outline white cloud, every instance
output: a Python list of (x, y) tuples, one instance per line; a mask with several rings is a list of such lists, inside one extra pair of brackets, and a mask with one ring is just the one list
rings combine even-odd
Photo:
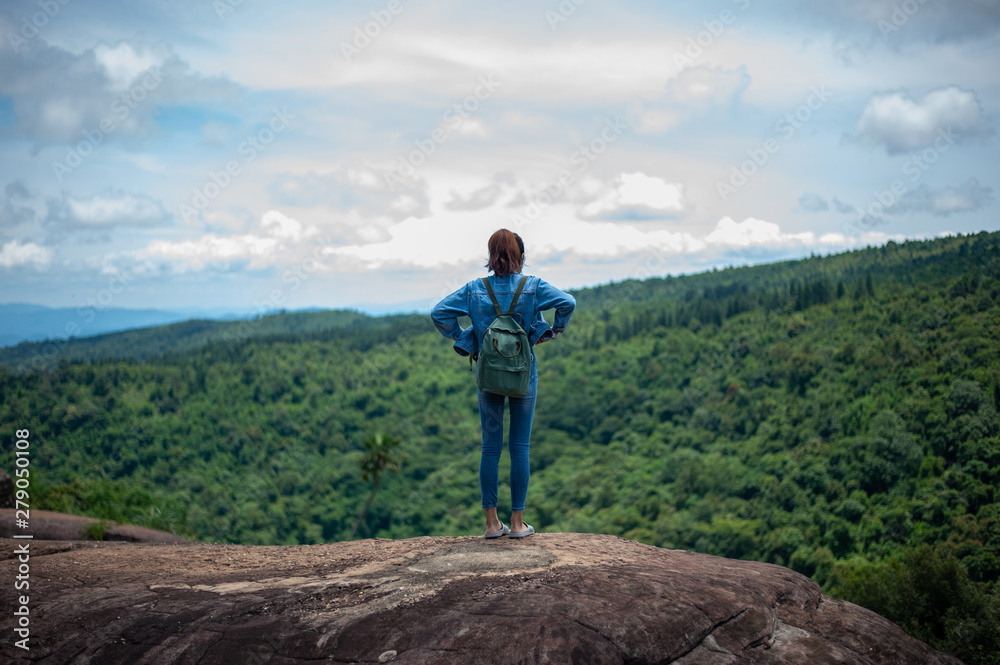
[(271, 210), (264, 215), (261, 222), (261, 229), (275, 238), (293, 241), (297, 241), (301, 239), (303, 235), (303, 228), (300, 222), (287, 216), (276, 210)]
[[(853, 246), (857, 241), (838, 233), (826, 233), (818, 239), (814, 232), (784, 233), (777, 224), (753, 218), (737, 222), (728, 217), (720, 219), (710, 233), (701, 237), (686, 231), (659, 229), (646, 230), (620, 222), (586, 221), (574, 217), (568, 205), (550, 208), (545, 219), (533, 223), (527, 228), (509, 227), (523, 235), (529, 259), (543, 259), (563, 254), (586, 258), (613, 259), (648, 251), (666, 254), (696, 254), (735, 249), (804, 247), (821, 245), (834, 246)], [(501, 225), (488, 215), (447, 214), (421, 220), (412, 218), (388, 228), (388, 240), (327, 248), (327, 253), (352, 260), (362, 267), (411, 266), (426, 268), (463, 265), (485, 260), (486, 238)]]
[(54, 203), (53, 217), (80, 227), (108, 227), (122, 225), (148, 226), (164, 221), (170, 216), (161, 203), (143, 195), (137, 195), (107, 190), (87, 198), (66, 197), (60, 202)]
[(252, 223), (252, 217), (247, 210), (239, 208), (231, 208), (229, 209), (207, 209), (203, 211), (201, 216), (208, 228), (216, 230), (223, 230), (232, 232), (246, 230)]
[(455, 133), (461, 136), (484, 139), (488, 138), (489, 134), (485, 124), (481, 119), (472, 118), (460, 119), (460, 121), (454, 129)]
[(115, 92), (121, 92), (125, 90), (150, 67), (161, 64), (161, 57), (147, 50), (140, 52), (124, 41), (113, 47), (102, 44), (94, 48), (94, 56), (97, 62), (104, 68), (105, 74), (109, 81), (111, 90)]
[(601, 196), (583, 208), (583, 215), (590, 217), (606, 215), (620, 218), (662, 216), (662, 212), (675, 212), (684, 209), (683, 185), (678, 183), (669, 183), (661, 178), (647, 175), (641, 172), (620, 174), (613, 182), (611, 187)]
[[(486, 256), (486, 240), (500, 225), (488, 215), (449, 214), (421, 220), (412, 218), (388, 228), (389, 239), (382, 242), (331, 248), (328, 253), (356, 260), (360, 265), (370, 268), (399, 265), (411, 265), (423, 268), (460, 265), (484, 261)], [(671, 252), (695, 251), (705, 245), (685, 233), (675, 233), (664, 231), (641, 231), (633, 227), (607, 222), (586, 222), (555, 211), (551, 217), (526, 229), (515, 229), (525, 237), (526, 251), (532, 259), (541, 259), (562, 253), (572, 253), (580, 256), (609, 258), (653, 248)]]
[(148, 256), (168, 259), (187, 264), (194, 268), (201, 268), (210, 263), (227, 263), (234, 260), (251, 259), (250, 267), (260, 267), (267, 265), (278, 247), (278, 241), (273, 238), (264, 238), (250, 234), (237, 236), (219, 236), (215, 234), (207, 234), (196, 240), (175, 242), (160, 240), (153, 240), (144, 251)]
[(542, 224), (532, 230), (533, 242), (543, 250), (540, 254), (571, 253), (587, 257), (611, 258), (648, 250), (674, 254), (697, 252), (705, 248), (705, 242), (685, 232), (673, 232), (665, 230), (643, 231), (633, 226), (610, 222), (587, 222), (571, 219), (563, 219)]
[(43, 202), (37, 194), (28, 188), (23, 180), (19, 179), (8, 183), (4, 189), (4, 195), (0, 200), (0, 228), (5, 229), (12, 236), (23, 236), (32, 233), (36, 221), (39, 217), (39, 210), (43, 208)]
[(874, 95), (869, 101), (856, 124), (858, 138), (865, 142), (884, 145), (888, 154), (898, 154), (930, 147), (939, 139), (939, 132), (951, 133), (958, 139), (985, 135), (991, 133), (990, 125), (974, 92), (953, 86), (931, 90), (918, 103), (902, 92), (896, 92)]
[(750, 77), (745, 66), (732, 69), (704, 65), (685, 69), (673, 79), (668, 80), (664, 94), (659, 98), (649, 102), (637, 101), (629, 108), (630, 122), (641, 132), (664, 132), (689, 119), (700, 117), (714, 109), (729, 108), (737, 101), (750, 84)]
[(0, 267), (9, 268), (32, 264), (39, 269), (46, 268), (51, 262), (53, 253), (50, 249), (28, 242), (23, 244), (16, 240), (12, 240), (3, 244), (0, 248)]
[(824, 27), (866, 46), (880, 42), (925, 42), (935, 44), (950, 42), (960, 43), (995, 33), (1000, 26), (1000, 7), (994, 2), (979, 0), (951, 0), (939, 3), (918, 0), (908, 3), (897, 0), (840, 0), (833, 2), (799, 3), (795, 9)]
[(683, 186), (679, 184), (669, 183), (660, 178), (648, 176), (640, 172), (629, 174), (621, 174), (621, 186), (617, 189), (622, 204), (633, 206), (645, 206), (659, 210), (679, 210), (683, 208)]
[(502, 187), (496, 183), (492, 183), (470, 193), (466, 198), (456, 192), (452, 192), (452, 198), (444, 204), (450, 210), (476, 210), (492, 206), (503, 191)]
[(810, 245), (815, 244), (815, 234), (811, 232), (805, 232), (794, 234), (787, 234), (782, 232), (777, 224), (758, 219), (750, 218), (738, 223), (727, 216), (718, 222), (715, 229), (705, 237), (706, 241), (712, 244), (723, 245), (734, 247), (748, 247), (752, 245), (778, 246), (792, 244), (799, 244)]
[(378, 188), (383, 185), (378, 176), (372, 170), (366, 169), (348, 169), (346, 175), (349, 182), (353, 184), (371, 188)]
[(840, 233), (830, 232), (820, 236), (819, 242), (823, 244), (836, 245), (847, 245), (851, 243), (845, 234)]
[(325, 253), (355, 259), (366, 267), (377, 267), (387, 264), (406, 264), (425, 268), (464, 263), (484, 252), (485, 240), (494, 225), (481, 217), (471, 219), (450, 215), (442, 215), (438, 218), (419, 219), (411, 217), (387, 228), (388, 240), (328, 248)]
[[(595, 99), (623, 101), (661, 85), (671, 74), (670, 48), (660, 39), (602, 38), (535, 43), (482, 34), (470, 35), (464, 27), (448, 30), (396, 26), (380, 38), (377, 51), (373, 48), (349, 64), (338, 53), (332, 67), (314, 71), (296, 66), (280, 73), (284, 80), (267, 81), (269, 85), (380, 86), (387, 89), (418, 88), (424, 95), (467, 96), (475, 88), (478, 76), (488, 71), (501, 83), (498, 94), (539, 101), (559, 101)], [(263, 77), (278, 76), (279, 69), (265, 64)], [(250, 69), (254, 76), (247, 81), (259, 79), (256, 69)], [(246, 63), (235, 65), (241, 70), (248, 68)], [(285, 51), (290, 56), (297, 51), (291, 48)], [(331, 40), (331, 51), (337, 45)]]
[(676, 78), (669, 81), (666, 86), (666, 98), (673, 102), (684, 104), (699, 104), (728, 105), (737, 99), (750, 83), (750, 77), (745, 67), (733, 69), (703, 65), (684, 69)]
[(380, 171), (373, 167), (352, 167), (327, 168), (321, 173), (313, 172), (281, 174), (272, 179), (270, 188), (273, 199), (280, 205), (299, 207), (325, 206), (341, 213), (355, 211), (367, 220), (384, 215), (394, 221), (399, 221), (412, 215), (421, 216), (428, 214), (429, 205), (425, 182), (418, 177), (404, 179), (400, 178), (394, 183), (394, 190), (388, 186), (385, 175), (390, 170)]
[(936, 190), (923, 185), (907, 192), (893, 205), (883, 210), (887, 215), (917, 214), (923, 213), (938, 216), (948, 216), (953, 213), (975, 211), (989, 204), (992, 199), (992, 188), (980, 185), (976, 179), (972, 178), (959, 187), (948, 187)]
[(509, 132), (528, 134), (551, 131), (553, 118), (542, 113), (518, 109), (504, 111), (497, 122), (500, 128)]
[(637, 101), (630, 109), (630, 121), (640, 132), (651, 133), (665, 132), (681, 123), (687, 117), (682, 112), (674, 108), (666, 108), (648, 107)]
[[(83, 138), (83, 132), (105, 132), (110, 123), (114, 135), (151, 135), (156, 126), (155, 114), (165, 106), (203, 104), (210, 101), (232, 99), (240, 92), (228, 79), (207, 80), (191, 72), (187, 64), (174, 54), (169, 46), (147, 44), (139, 35), (112, 47), (100, 42), (95, 46), (73, 51), (52, 44), (39, 35), (20, 48), (20, 54), (11, 48), (0, 49), (0, 97), (7, 97), (12, 107), (12, 126), (5, 128), (6, 132), (38, 141), (39, 145), (64, 142), (76, 144)], [(0, 29), (9, 26), (16, 32), (19, 28), (0, 14)], [(131, 96), (138, 85), (140, 97)]]
[[(924, 2), (885, 46), (875, 23), (902, 0), (847, 0), (801, 7), (815, 23), (807, 30), (789, 7), (730, 7), (737, 20), (706, 42), (714, 13), (694, 4), (588, 3), (553, 32), (538, 5), (483, 6), (446, 1), (401, 13), (349, 64), (339, 47), (371, 19), (370, 7), (244, 3), (221, 21), (208, 2), (178, 13), (167, 2), (142, 3), (139, 9), (61, 14), (19, 50), (0, 49), (0, 122), (5, 182), (21, 178), (34, 197), (0, 199), (0, 245), (16, 237), (7, 261), (29, 240), (50, 251), (51, 261), (42, 280), (27, 262), (23, 278), (6, 269), (4, 286), (30, 300), (66, 304), (107, 257), (127, 268), (148, 264), (150, 281), (130, 287), (129, 307), (157, 293), (177, 302), (208, 296), (175, 285), (198, 282), (200, 273), (170, 276), (171, 270), (213, 270), (231, 263), (231, 274), (213, 283), (214, 298), (246, 299), (254, 284), (296, 263), (316, 247), (310, 225), (338, 252), (329, 256), (338, 287), (298, 293), (303, 305), (401, 299), (441, 275), (481, 271), (489, 233), (531, 215), (523, 233), (540, 268), (569, 288), (627, 276), (647, 248), (665, 253), (671, 272), (808, 255), (811, 249), (856, 246), (847, 223), (860, 215), (833, 195), (868, 205), (901, 174), (899, 162), (860, 151), (856, 142), (868, 141), (871, 152), (921, 150), (944, 120), (965, 122), (967, 132), (995, 128), (995, 66), (1000, 42), (915, 37), (950, 12), (971, 32), (997, 11), (964, 11), (995, 0)], [(995, 227), (986, 185), (996, 188), (991, 150), (959, 145), (884, 213), (883, 232), (934, 233), (944, 226), (961, 233)], [(747, 150), (758, 151), (775, 121), (804, 109), (814, 86), (833, 90), (835, 103), (813, 117), (730, 203), (720, 200), (711, 183)], [(175, 208), (231, 159), (240, 160), (241, 175), (194, 220), (181, 222)], [(841, 20), (876, 36), (865, 66), (847, 67), (830, 54)], [(63, 184), (51, 169), (110, 113), (116, 128)], [(152, 64), (159, 64), (164, 80), (120, 122), (110, 106)], [(248, 163), (239, 145), (263, 132), (272, 108), (286, 106), (298, 120)], [(391, 190), (385, 177), (439, 126), (449, 134), (412, 174)], [(578, 171), (580, 152), (611, 120), (627, 128), (608, 150)], [(441, 118), (475, 92), (483, 78), (499, 83), (460, 126)], [(673, 58), (690, 40), (703, 42), (689, 66), (681, 68)], [(0, 11), (0, 36), (19, 29), (20, 20)], [(545, 192), (564, 168), (572, 171), (572, 182)], [(376, 264), (404, 266), (400, 271), (351, 270)], [(384, 286), (403, 273), (408, 284), (399, 292)], [(510, 182), (493, 179), (498, 172), (510, 172)], [(980, 185), (961, 185), (972, 175)]]
[(317, 234), (314, 227), (304, 227), (300, 222), (272, 209), (263, 216), (260, 225), (262, 233), (223, 235), (208, 233), (196, 239), (180, 241), (154, 240), (143, 250), (135, 254), (135, 258), (142, 260), (165, 260), (180, 271), (191, 269), (199, 270), (209, 266), (227, 266), (232, 262), (247, 261), (250, 269), (261, 269), (290, 260), (303, 253), (302, 241)]
[[(848, 235), (838, 232), (830, 232), (820, 235), (817, 244), (827, 245), (828, 249), (835, 250), (869, 246), (880, 246), (891, 240), (898, 242), (903, 242), (909, 237), (904, 234), (888, 234), (877, 231), (867, 231), (857, 235)], [(918, 235), (910, 237), (923, 237)]]

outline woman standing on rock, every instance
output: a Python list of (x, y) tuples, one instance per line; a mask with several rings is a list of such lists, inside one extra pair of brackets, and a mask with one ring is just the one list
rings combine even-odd
[[(471, 281), (446, 297), (433, 308), (431, 317), (442, 335), (455, 341), (454, 348), (462, 356), (476, 355), (485, 332), (498, 314), (485, 280), (489, 283), (500, 309), (507, 313), (520, 284), (521, 290), (514, 309), (515, 319), (525, 331), (531, 346), (551, 340), (566, 329), (576, 304), (574, 297), (533, 276), (528, 276), (521, 286), (524, 257), (524, 243), (518, 235), (506, 229), (500, 229), (488, 241), (489, 259), (486, 266), (494, 275)], [(537, 387), (537, 363), (532, 349), (529, 388), (524, 397), (511, 397), (479, 390), (478, 398), (483, 440), (480, 473), (482, 506), (486, 514), (486, 539), (508, 535), (514, 539), (534, 534), (534, 528), (522, 521), (529, 480), (529, 459), (530, 437)], [(499, 461), (503, 442), (503, 418), (505, 402), (510, 399), (510, 429), (508, 441), (511, 462), (510, 477), (512, 514), (509, 528), (497, 518)], [(541, 312), (555, 308), (554, 326), (549, 327)], [(459, 316), (470, 316), (472, 325), (464, 330), (458, 323)]]

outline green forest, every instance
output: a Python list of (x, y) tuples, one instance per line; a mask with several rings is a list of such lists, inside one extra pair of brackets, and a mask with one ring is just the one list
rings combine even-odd
[[(974, 665), (1000, 662), (1000, 342), (1000, 232), (895, 243), (824, 257), (611, 284), (573, 292), (579, 303), (567, 333), (537, 348), (539, 374), (526, 519), (539, 531), (611, 533), (649, 544), (780, 564), (813, 578), (827, 593), (871, 608), (935, 647)], [(191, 539), (251, 544), (300, 544), (372, 537), (481, 534), (483, 524), (478, 485), (480, 435), (475, 382), (468, 365), (434, 329), (427, 314), (371, 318), (354, 312), (280, 313), (242, 324), (188, 323), (53, 344), (38, 343), (0, 349), (0, 468), (12, 470), (14, 430), (31, 429), (31, 506), (172, 530)], [(376, 489), (361, 463), (376, 434), (398, 442), (399, 469), (383, 472)], [(500, 516), (509, 510), (505, 449), (501, 463)]]

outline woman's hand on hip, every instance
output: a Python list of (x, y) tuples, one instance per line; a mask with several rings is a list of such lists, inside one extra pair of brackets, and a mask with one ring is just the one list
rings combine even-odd
[(544, 337), (540, 339), (536, 343), (536, 345), (551, 341), (555, 339), (555, 338), (559, 333), (553, 330), (552, 333), (553, 333), (551, 337)]

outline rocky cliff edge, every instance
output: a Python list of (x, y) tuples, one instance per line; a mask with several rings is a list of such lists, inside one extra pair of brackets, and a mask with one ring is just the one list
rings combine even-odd
[(10, 612), (4, 611), (0, 662), (99, 665), (375, 663), (440, 664), (519, 663), (729, 665), (774, 664), (819, 665), (961, 665), (909, 636), (888, 620), (857, 606), (823, 595), (816, 583), (784, 567), (658, 548), (606, 535), (550, 533), (521, 540), (439, 537), (392, 540), (380, 539), (307, 546), (272, 547), (217, 544), (0, 540), (3, 608), (16, 607), (12, 581), (20, 564), (14, 549), (30, 543), (30, 652), (15, 647)]

